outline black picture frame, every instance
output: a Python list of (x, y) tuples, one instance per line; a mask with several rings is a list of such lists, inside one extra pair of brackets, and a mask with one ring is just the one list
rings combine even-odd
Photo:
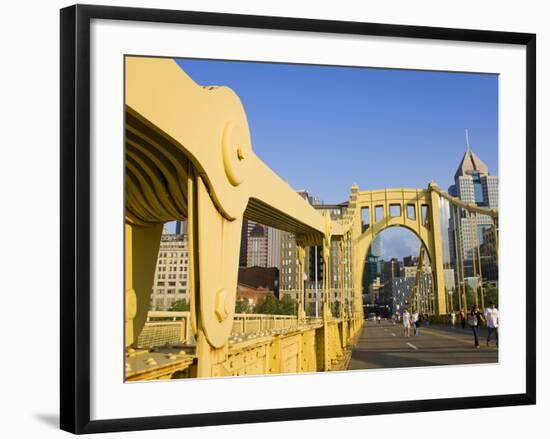
[[(152, 429), (312, 419), (317, 418), (359, 416), (380, 414), (465, 409), (536, 404), (536, 149), (536, 34), (352, 22), (184, 11), (102, 6), (76, 5), (60, 10), (60, 68), (61, 108), (60, 112), (61, 218), (60, 225), (61, 279), (60, 428), (76, 434)], [(503, 395), (292, 408), (215, 413), (188, 414), (120, 419), (90, 420), (90, 134), (90, 22), (94, 19), (136, 21), (330, 33), (522, 45), (526, 47), (526, 155), (527, 161), (526, 226), (526, 358), (526, 393)]]

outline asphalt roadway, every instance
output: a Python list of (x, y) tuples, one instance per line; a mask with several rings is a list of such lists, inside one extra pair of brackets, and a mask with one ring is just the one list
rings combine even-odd
[(402, 323), (394, 324), (390, 321), (383, 321), (379, 324), (371, 321), (366, 321), (350, 359), (348, 370), (384, 368), (412, 367), (467, 364), (498, 363), (498, 349), (493, 338), (488, 348), (486, 344), (486, 328), (480, 328), (480, 349), (474, 349), (474, 339), (472, 331), (467, 325), (464, 330), (458, 325), (454, 328), (442, 325), (425, 325), (420, 327), (418, 336), (413, 336), (411, 327), (411, 338), (405, 337)]

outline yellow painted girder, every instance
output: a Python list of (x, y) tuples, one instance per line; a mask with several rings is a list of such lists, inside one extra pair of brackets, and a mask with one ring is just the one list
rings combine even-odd
[[(325, 221), (323, 216), (303, 199), (282, 179), (269, 168), (253, 151), (250, 139), (247, 118), (239, 98), (232, 90), (226, 87), (201, 87), (188, 77), (172, 59), (137, 57), (127, 57), (126, 62), (126, 105), (129, 112), (142, 123), (163, 135), (172, 146), (179, 149), (193, 163), (199, 176), (203, 179), (218, 210), (229, 220), (241, 218), (249, 202), (256, 213), (256, 218), (263, 218), (262, 223), (299, 234), (325, 234)], [(142, 210), (147, 218), (147, 209)]]
[(438, 185), (434, 183), (430, 183), (430, 189), (437, 193), (440, 196), (446, 199), (456, 206), (463, 208), (468, 211), (478, 213), (489, 216), (494, 219), (498, 219), (498, 209), (491, 209), (480, 207), (475, 204), (465, 202), (457, 198), (450, 195), (446, 192), (440, 189)]

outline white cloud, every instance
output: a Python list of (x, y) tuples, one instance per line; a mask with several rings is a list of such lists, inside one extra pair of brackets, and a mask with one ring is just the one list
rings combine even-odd
[(381, 251), (381, 258), (387, 260), (394, 257), (401, 259), (405, 256), (413, 255), (416, 256), (419, 254), (420, 245), (420, 241), (418, 237), (410, 231), (402, 227), (392, 227), (382, 232), (379, 236)]

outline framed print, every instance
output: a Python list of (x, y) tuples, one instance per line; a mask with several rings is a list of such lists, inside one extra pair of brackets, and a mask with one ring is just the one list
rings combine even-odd
[(61, 9), (61, 428), (74, 433), (86, 433), (535, 404), (535, 38), (534, 34), (196, 12), (78, 5)]

